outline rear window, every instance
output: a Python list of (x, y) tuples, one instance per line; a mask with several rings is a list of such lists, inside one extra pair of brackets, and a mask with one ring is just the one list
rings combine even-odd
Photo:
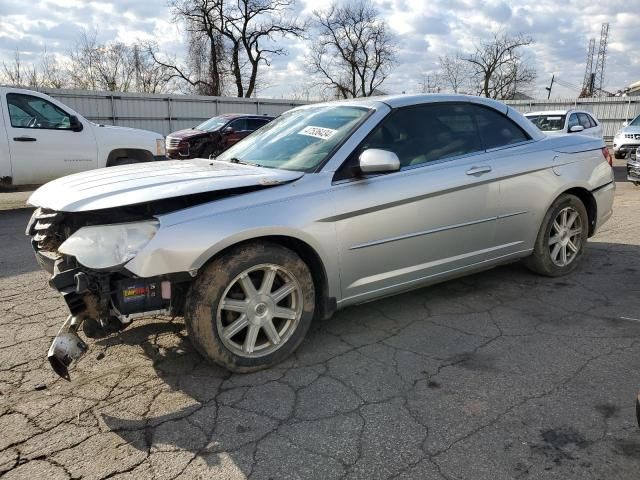
[(563, 131), (566, 115), (527, 115), (526, 117), (539, 129), (542, 131)]

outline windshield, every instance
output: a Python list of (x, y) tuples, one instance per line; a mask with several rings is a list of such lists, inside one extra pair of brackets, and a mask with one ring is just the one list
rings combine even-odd
[(629, 126), (640, 126), (640, 115), (633, 120), (629, 123)]
[(214, 117), (197, 126), (195, 129), (205, 131), (209, 131), (218, 129), (224, 125), (230, 120), (226, 117)]
[(533, 115), (531, 116), (527, 115), (526, 117), (538, 127), (541, 131), (563, 131), (565, 122), (566, 115)]
[(273, 168), (301, 171), (310, 171), (322, 163), (342, 141), (346, 139), (370, 110), (363, 107), (333, 105), (312, 107), (287, 112), (219, 155), (215, 160), (228, 161), (236, 161)]

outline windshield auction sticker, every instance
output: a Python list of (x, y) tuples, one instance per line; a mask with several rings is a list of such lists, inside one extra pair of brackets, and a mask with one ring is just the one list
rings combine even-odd
[(321, 127), (311, 126), (307, 126), (298, 132), (298, 134), (310, 136), (322, 139), (328, 139), (332, 137), (337, 131), (337, 130)]

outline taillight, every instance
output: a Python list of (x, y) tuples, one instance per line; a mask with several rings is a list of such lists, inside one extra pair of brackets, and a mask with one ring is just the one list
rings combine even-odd
[(609, 147), (606, 147), (602, 148), (602, 153), (605, 159), (609, 164), (610, 166), (614, 166), (611, 164), (613, 163), (613, 159), (608, 148)]

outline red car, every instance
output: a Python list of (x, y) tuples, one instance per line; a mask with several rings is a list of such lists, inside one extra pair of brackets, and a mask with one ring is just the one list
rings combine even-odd
[(167, 156), (172, 159), (208, 158), (212, 155), (216, 156), (254, 131), (270, 122), (274, 117), (263, 115), (237, 114), (224, 114), (212, 118), (193, 128), (177, 131), (168, 135), (165, 140)]

